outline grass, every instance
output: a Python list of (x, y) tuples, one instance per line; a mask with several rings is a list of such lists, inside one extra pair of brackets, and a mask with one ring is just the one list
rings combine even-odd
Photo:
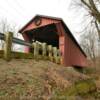
[[(44, 78), (43, 74), (46, 72), (44, 72), (47, 67), (48, 63), (51, 67), (53, 64), (52, 62), (50, 65), (50, 62), (47, 61), (46, 65), (44, 61), (39, 61), (39, 64), (38, 62), (34, 60), (17, 59), (10, 61), (12, 62), (7, 62), (1, 59), (0, 60), (0, 95), (1, 97), (10, 96), (13, 98), (14, 97), (18, 97), (22, 96), (27, 98), (28, 96), (28, 98), (31, 97), (29, 98), (36, 97), (36, 99), (38, 95), (41, 95), (41, 91), (43, 90), (43, 85), (44, 81), (43, 76)], [(41, 65), (42, 64), (44, 65)]]
[[(91, 72), (90, 76), (88, 73), (88, 76), (75, 70), (74, 68), (70, 67), (64, 67), (60, 65), (52, 63), (47, 60), (41, 60), (25, 59), (13, 59), (9, 62), (4, 61), (6, 60), (0, 59), (0, 100), (43, 100), (43, 97), (48, 98), (45, 96), (50, 96), (53, 98), (50, 100), (67, 100), (65, 99), (72, 100), (76, 100), (74, 99), (78, 97), (81, 98), (96, 98), (99, 100), (98, 98), (100, 97), (99, 86), (100, 79), (96, 80), (97, 79), (92, 80), (93, 79), (93, 76)], [(50, 94), (48, 94), (48, 90), (50, 89)], [(98, 91), (94, 90), (97, 88), (98, 85)], [(87, 100), (89, 99), (84, 99)], [(90, 80), (88, 79), (92, 79)], [(44, 100), (46, 100), (45, 98)]]

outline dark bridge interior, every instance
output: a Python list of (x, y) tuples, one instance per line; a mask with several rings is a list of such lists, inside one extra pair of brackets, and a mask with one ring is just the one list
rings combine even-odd
[(47, 25), (42, 27), (27, 31), (26, 33), (28, 37), (29, 38), (31, 43), (34, 41), (32, 40), (41, 42), (45, 42), (49, 45), (52, 45), (59, 48), (59, 38), (56, 28), (55, 24), (49, 24), (51, 25)]

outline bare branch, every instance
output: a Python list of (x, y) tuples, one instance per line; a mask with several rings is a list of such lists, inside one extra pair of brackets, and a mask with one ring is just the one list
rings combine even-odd
[(100, 40), (100, 30), (97, 22), (95, 20), (95, 24), (98, 34)]
[(85, 0), (81, 0), (81, 1), (84, 5), (90, 9), (91, 9), (91, 7)]
[[(1, 33), (5, 33), (9, 31), (13, 32), (15, 37), (15, 34), (17, 37), (17, 33), (16, 35), (18, 29), (15, 27), (18, 25), (13, 24), (9, 24), (9, 23), (6, 18), (5, 18), (1, 20), (0, 23), (0, 31)], [(0, 45), (3, 50), (4, 45), (4, 41), (2, 40), (1, 39)]]
[(88, 13), (89, 12), (91, 16), (93, 16), (100, 24), (100, 13), (97, 7), (96, 8), (96, 3), (92, 0), (88, 0), (89, 1), (89, 5), (86, 1), (86, 0), (81, 0), (81, 2), (89, 9)]

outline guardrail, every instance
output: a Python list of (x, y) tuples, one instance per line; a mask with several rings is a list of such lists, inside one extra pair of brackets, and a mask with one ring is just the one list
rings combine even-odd
[[(28, 46), (32, 46), (31, 43), (25, 41), (14, 37), (12, 39), (13, 44), (14, 43), (16, 43), (22, 45)], [(5, 34), (1, 33), (0, 34), (0, 39), (3, 40), (4, 40)], [(6, 34), (7, 34), (7, 33), (6, 32)]]
[[(3, 55), (4, 59), (8, 61), (11, 60), (12, 57), (15, 58), (13, 57), (17, 58), (15, 57), (19, 58), (23, 58), (24, 56), (24, 54), (27, 55), (26, 53), (19, 53), (15, 52), (15, 54), (13, 51), (13, 54), (11, 50), (12, 44), (12, 43), (16, 43), (22, 45), (28, 46), (32, 48), (31, 56), (32, 54), (33, 56), (33, 58), (36, 59), (42, 58), (46, 59), (50, 59), (49, 60), (59, 64), (61, 63), (61, 57), (59, 49), (56, 48), (58, 47), (54, 47), (51, 45), (47, 45), (46, 43), (42, 43), (38, 41), (31, 43), (27, 42), (23, 40), (21, 40), (17, 38), (13, 37), (13, 33), (12, 32), (8, 32), (4, 34), (0, 33), (0, 39), (5, 41), (4, 48), (4, 52), (3, 50), (4, 56)], [(27, 56), (24, 57), (27, 58)], [(30, 53), (29, 54), (30, 56)], [(14, 56), (15, 55), (17, 56)]]

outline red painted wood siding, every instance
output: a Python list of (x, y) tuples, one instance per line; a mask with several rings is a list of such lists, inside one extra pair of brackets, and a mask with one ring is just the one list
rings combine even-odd
[(59, 49), (61, 53), (62, 59), (61, 57), (61, 62), (63, 65), (64, 61), (64, 57), (65, 53), (64, 46), (65, 37), (64, 36), (60, 36), (59, 39)]
[(57, 29), (59, 33), (59, 48), (61, 52), (62, 56), (62, 61), (65, 66), (71, 66), (71, 65), (75, 66), (73, 65), (78, 66), (86, 66), (87, 64), (86, 58), (82, 52), (81, 52), (79, 48), (69, 35), (68, 34), (70, 33), (66, 33), (64, 29), (65, 28), (63, 28), (61, 23), (57, 23), (59, 24), (56, 24)]
[(69, 35), (66, 34), (65, 37), (65, 56), (64, 57), (65, 61), (65, 65), (70, 66), (68, 65), (77, 66), (83, 66), (83, 67), (87, 65), (87, 63), (86, 58), (77, 46), (69, 36)]
[(65, 36), (64, 32), (65, 33), (62, 27), (62, 24), (60, 23), (56, 23), (56, 26), (59, 37), (59, 48), (62, 56), (61, 63), (64, 64), (64, 59), (65, 51), (64, 47), (65, 49), (65, 38), (64, 34)]
[(33, 29), (38, 28), (42, 26), (43, 26), (55, 23), (59, 23), (60, 21), (50, 19), (46, 18), (48, 19), (44, 18), (40, 18), (42, 19), (42, 21), (41, 25), (37, 26), (35, 25), (34, 21), (28, 26), (25, 28), (23, 32), (25, 32), (25, 31)]

